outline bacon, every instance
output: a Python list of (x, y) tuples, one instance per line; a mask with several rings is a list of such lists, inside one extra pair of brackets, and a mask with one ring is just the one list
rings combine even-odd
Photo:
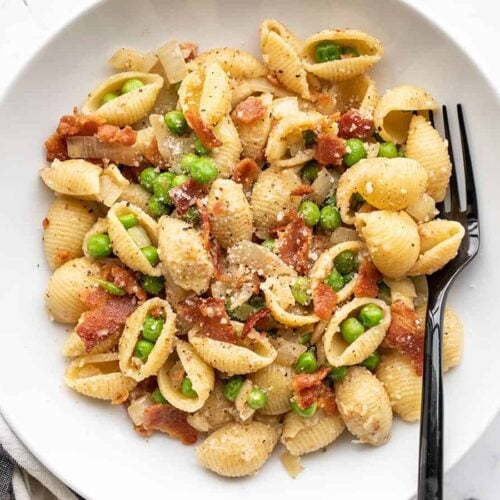
[(135, 295), (140, 303), (144, 302), (147, 298), (147, 294), (139, 284), (132, 271), (116, 264), (114, 261), (103, 265), (101, 271), (101, 275), (105, 280), (113, 282), (117, 286), (125, 290), (128, 295)]
[(199, 326), (201, 334), (213, 339), (223, 342), (236, 343), (236, 332), (225, 309), (224, 300), (213, 298), (208, 298), (192, 297), (178, 304), (177, 309), (178, 314), (191, 323)]
[(192, 110), (187, 110), (185, 113), (185, 117), (187, 121), (190, 126), (195, 132), (205, 147), (210, 148), (214, 148), (222, 146), (222, 142), (218, 139), (203, 121), (199, 114)]
[(47, 217), (42, 220), (42, 226), (45, 231), (49, 226), (50, 224), (50, 220)]
[(97, 133), (97, 137), (100, 142), (107, 142), (111, 143), (116, 142), (127, 146), (131, 146), (135, 144), (137, 136), (137, 132), (127, 125), (123, 128), (113, 125), (105, 124), (98, 127)]
[(257, 164), (253, 159), (248, 158), (244, 158), (237, 163), (233, 168), (232, 173), (232, 178), (235, 182), (240, 183), (247, 189), (251, 187), (257, 178), (260, 173), (260, 169)]
[(323, 367), (311, 374), (301, 374), (297, 375), (292, 378), (292, 388), (294, 395), (294, 397), (300, 409), (304, 409), (310, 406), (314, 403), (318, 401), (321, 393), (322, 380), (326, 377), (331, 370), (331, 367)]
[(366, 139), (372, 134), (373, 122), (371, 119), (365, 118), (355, 109), (351, 109), (342, 115), (337, 121), (339, 129), (338, 135), (342, 138), (347, 139), (351, 138)]
[(358, 278), (355, 285), (354, 294), (356, 298), (365, 297), (370, 297), (374, 298), (378, 296), (379, 292), (378, 281), (381, 279), (382, 275), (374, 265), (370, 259), (366, 258), (361, 264), (358, 273)]
[(312, 238), (312, 230), (306, 226), (303, 218), (298, 215), (296, 211), (290, 211), (288, 215), (291, 220), (282, 230), (278, 230), (278, 239), (276, 246), (281, 259), (287, 264), (291, 266), (299, 273), (305, 273), (308, 269), (308, 260), (309, 250)]
[(99, 125), (104, 125), (105, 121), (103, 118), (96, 116), (79, 114), (75, 108), (73, 115), (65, 115), (60, 118), (59, 124), (56, 130), (57, 134), (65, 138), (71, 136), (91, 136), (97, 133)]
[(197, 57), (198, 53), (198, 45), (192, 42), (183, 42), (179, 44), (183, 58), (184, 58), (185, 62), (189, 62)]
[(261, 308), (261, 309), (252, 314), (246, 321), (243, 327), (242, 333), (242, 337), (245, 337), (260, 321), (269, 316), (270, 312), (269, 308)]
[(46, 158), (48, 161), (52, 161), (56, 159), (63, 161), (68, 159), (67, 148), (66, 143), (63, 137), (56, 133), (54, 133), (45, 141), (46, 153)]
[(204, 196), (203, 186), (197, 183), (191, 178), (177, 187), (170, 190), (169, 194), (174, 204), (179, 215), (184, 215), (188, 210), (188, 209), (196, 204), (198, 199)]
[(322, 409), (327, 416), (331, 416), (335, 414), (337, 410), (334, 391), (328, 386), (322, 383), (320, 386), (318, 398), (318, 407)]
[(422, 373), (424, 346), (424, 330), (417, 315), (413, 309), (400, 300), (397, 300), (391, 304), (391, 323), (382, 344), (385, 347), (393, 348), (402, 354), (410, 356), (414, 364), (418, 374)]
[(337, 102), (331, 95), (325, 92), (321, 92), (316, 97), (315, 106), (317, 110), (321, 113), (325, 115), (330, 115), (334, 113)]
[(166, 433), (172, 437), (180, 440), (183, 444), (190, 445), (194, 444), (197, 440), (197, 431), (188, 423), (187, 418), (188, 414), (168, 404), (157, 404), (146, 408), (144, 412), (143, 427), (146, 430), (157, 430)]
[(315, 287), (313, 288), (312, 293), (314, 308), (314, 314), (322, 320), (329, 319), (335, 309), (337, 302), (337, 296), (335, 292), (331, 287), (324, 283), (320, 283)]
[(331, 134), (320, 134), (317, 139), (317, 144), (315, 154), (315, 159), (322, 164), (329, 164), (337, 166), (341, 165), (343, 157), (346, 151), (344, 141), (335, 135)]
[(137, 183), (141, 182), (139, 181), (140, 173), (150, 165), (145, 164), (136, 167), (123, 165), (120, 165), (120, 171), (125, 178), (131, 182)]
[(160, 168), (164, 168), (169, 164), (164, 159), (159, 151), (156, 137), (153, 137), (150, 143), (146, 148), (144, 152), (145, 157), (153, 166)]
[(267, 109), (263, 105), (261, 99), (251, 96), (239, 103), (234, 110), (231, 115), (235, 123), (242, 124), (249, 124), (264, 118)]
[(300, 186), (293, 190), (290, 194), (290, 196), (301, 196), (309, 194), (313, 192), (312, 186), (304, 184), (301, 184)]

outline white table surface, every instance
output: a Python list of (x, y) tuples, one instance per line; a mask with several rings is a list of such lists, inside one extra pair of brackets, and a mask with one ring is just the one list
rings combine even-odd
[[(54, 32), (88, 6), (97, 0), (0, 0), (0, 96), (31, 54)], [(460, 40), (465, 50), (470, 53), (500, 93), (500, 65), (498, 61), (498, 47), (500, 43), (500, 3), (496, 0), (407, 0), (416, 8), (433, 19), (446, 31), (456, 39)], [(446, 500), (500, 500), (500, 416), (498, 416), (481, 438), (466, 455), (446, 476)]]

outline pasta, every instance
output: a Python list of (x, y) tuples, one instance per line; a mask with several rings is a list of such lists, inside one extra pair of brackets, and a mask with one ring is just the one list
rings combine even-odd
[[(119, 47), (108, 62), (115, 72), (92, 91), (81, 108), (61, 117), (54, 133), (45, 141), (46, 161), (40, 172), (43, 184), (56, 194), (43, 221), (43, 246), (51, 275), (44, 298), (49, 319), (64, 324), (67, 332), (60, 347), (68, 365), (63, 382), (81, 395), (124, 405), (136, 431), (145, 437), (156, 431), (189, 445), (204, 439), (195, 451), (200, 465), (221, 476), (240, 477), (255, 474), (270, 457), (279, 440), (283, 446), (282, 463), (293, 478), (303, 470), (300, 456), (327, 448), (347, 429), (357, 443), (378, 446), (390, 440), (393, 414), (410, 423), (420, 418), (428, 275), (441, 269), (460, 252), (465, 230), (459, 221), (438, 218), (452, 169), (447, 146), (428, 120), (438, 104), (426, 89), (400, 84), (379, 97), (376, 80), (366, 72), (384, 56), (381, 42), (369, 34), (353, 29), (328, 28), (301, 39), (277, 19), (264, 19), (259, 27), (260, 57), (239, 48), (200, 48), (193, 42), (172, 39), (150, 50)], [(455, 312), (446, 308), (443, 326), (443, 367), (446, 372), (460, 363), (463, 352), (463, 326)]]

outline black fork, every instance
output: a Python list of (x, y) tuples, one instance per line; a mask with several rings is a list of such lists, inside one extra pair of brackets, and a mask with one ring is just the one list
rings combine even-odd
[(446, 106), (442, 108), (445, 134), (448, 144), (448, 149), (453, 166), (449, 188), (449, 209), (445, 208), (444, 202), (438, 205), (441, 218), (458, 221), (465, 227), (465, 234), (456, 257), (442, 269), (428, 277), (429, 292), (427, 309), (423, 377), (423, 388), (420, 427), (418, 500), (441, 500), (443, 496), (443, 418), (442, 357), (442, 329), (446, 298), (451, 285), (456, 277), (475, 256), (479, 248), (479, 222), (477, 200), (473, 172), (462, 107), (459, 103), (457, 109), (462, 149), (466, 195), (465, 210), (461, 208), (460, 198), (447, 111)]

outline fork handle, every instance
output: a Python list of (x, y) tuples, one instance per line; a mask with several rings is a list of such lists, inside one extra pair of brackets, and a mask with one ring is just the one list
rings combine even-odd
[(443, 290), (436, 292), (429, 290), (428, 304), (426, 316), (422, 403), (421, 408), (419, 457), (418, 500), (441, 500), (443, 496), (443, 415), (442, 360), (442, 329), (445, 303), (448, 287), (446, 286)]

